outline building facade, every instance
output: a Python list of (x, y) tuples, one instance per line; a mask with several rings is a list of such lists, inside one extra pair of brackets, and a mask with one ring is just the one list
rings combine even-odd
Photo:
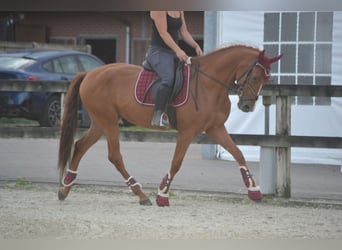
[[(93, 53), (107, 63), (118, 62), (126, 62), (136, 64), (140, 64), (144, 57), (146, 48), (149, 44), (151, 33), (151, 23), (148, 11), (135, 11), (131, 12), (34, 12), (12, 13), (0, 13), (0, 40), (14, 41), (19, 42), (34, 42), (70, 45), (83, 45), (87, 44), (91, 45)], [(188, 28), (191, 33), (198, 42), (203, 45), (203, 18), (204, 12), (198, 12), (185, 12)]]

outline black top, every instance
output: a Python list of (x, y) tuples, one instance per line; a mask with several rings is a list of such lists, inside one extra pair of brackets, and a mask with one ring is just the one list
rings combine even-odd
[[(182, 25), (182, 21), (181, 17), (177, 18), (172, 17), (167, 14), (167, 30), (170, 35), (175, 42), (178, 43), (179, 38), (178, 33), (179, 30)], [(154, 20), (152, 20), (152, 38), (151, 45), (161, 47), (163, 48), (170, 49), (165, 43), (161, 37), (160, 36), (155, 24)]]

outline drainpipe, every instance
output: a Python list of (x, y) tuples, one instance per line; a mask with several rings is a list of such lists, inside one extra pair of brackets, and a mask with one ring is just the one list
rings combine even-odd
[(130, 55), (131, 33), (131, 24), (126, 18), (121, 15), (117, 16), (118, 15), (113, 14), (113, 19), (120, 22), (125, 25), (125, 63), (130, 63)]
[(126, 29), (125, 27), (126, 33), (126, 39), (125, 54), (125, 61), (126, 63), (130, 63), (130, 41), (131, 37), (130, 36), (130, 32), (131, 28), (130, 25), (126, 25)]

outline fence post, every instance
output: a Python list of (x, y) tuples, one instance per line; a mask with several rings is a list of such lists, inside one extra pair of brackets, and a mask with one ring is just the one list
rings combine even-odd
[[(275, 147), (276, 155), (276, 170), (277, 174), (276, 195), (288, 198), (291, 197), (291, 178), (290, 174), (291, 160), (291, 149), (290, 145), (287, 147)], [(291, 136), (291, 96), (276, 96), (276, 135), (282, 135)]]
[[(259, 174), (259, 181), (261, 190), (263, 194), (275, 194), (276, 186), (276, 171), (275, 167), (276, 163), (275, 152), (275, 148), (271, 146), (261, 146), (260, 151)], [(269, 110), (271, 103), (271, 96), (263, 96), (263, 104), (265, 107), (265, 135), (269, 135)]]

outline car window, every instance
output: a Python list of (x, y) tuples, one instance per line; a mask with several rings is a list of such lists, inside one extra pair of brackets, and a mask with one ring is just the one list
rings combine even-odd
[(42, 68), (49, 72), (52, 72), (50, 73), (54, 72), (54, 68), (52, 62), (53, 61), (51, 61), (44, 63), (42, 66)]
[(17, 57), (13, 57), (1, 56), (0, 59), (0, 68), (9, 69), (20, 69), (26, 66), (28, 66), (35, 62), (35, 60), (24, 58)]
[(60, 60), (56, 59), (54, 60), (52, 60), (52, 62), (55, 74), (56, 73), (63, 73), (63, 70)]
[(54, 59), (52, 60), (51, 60), (47, 62), (42, 65), (43, 69), (44, 69), (49, 72), (52, 73), (64, 73), (63, 70), (63, 69), (59, 60), (60, 59)]
[(78, 68), (77, 58), (74, 56), (64, 56), (57, 59), (59, 60), (59, 61), (64, 73), (71, 74), (75, 74), (80, 71), (82, 70)]
[(80, 61), (84, 71), (87, 71), (97, 67), (102, 66), (102, 64), (93, 58), (88, 56), (82, 55), (80, 55), (79, 58)]

